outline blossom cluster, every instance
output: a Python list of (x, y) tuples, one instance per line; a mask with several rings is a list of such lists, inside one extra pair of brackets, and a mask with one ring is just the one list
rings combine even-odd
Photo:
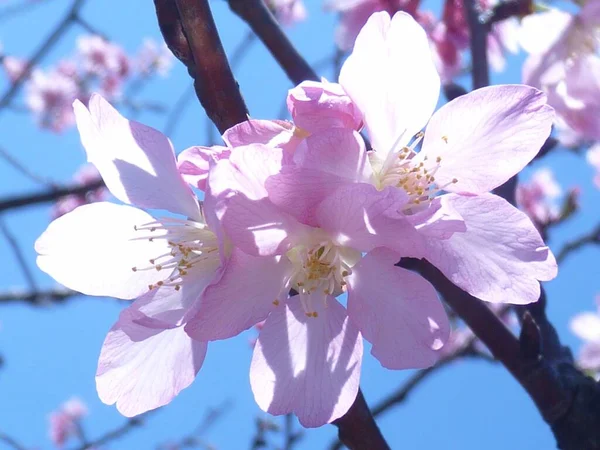
[[(250, 367), (250, 384), (259, 407), (274, 415), (294, 413), (305, 427), (317, 427), (345, 415), (358, 393), (364, 339), (371, 343), (371, 354), (389, 369), (423, 368), (436, 363), (449, 339), (450, 323), (434, 288), (427, 280), (397, 264), (403, 258), (426, 259), (464, 291), (490, 304), (526, 304), (539, 300), (540, 282), (556, 277), (556, 261), (529, 217), (491, 192), (529, 164), (550, 133), (554, 115), (542, 91), (519, 84), (483, 88), (457, 98), (434, 113), (441, 85), (425, 30), (408, 14), (380, 12), (372, 15), (358, 36), (352, 53), (342, 67), (339, 83), (305, 81), (291, 90), (286, 101), (294, 122), (250, 119), (225, 131), (222, 146), (187, 148), (176, 159), (170, 140), (157, 130), (124, 118), (100, 95), (91, 95), (87, 108), (80, 100), (74, 103), (76, 123), (90, 163), (95, 165), (113, 196), (123, 204), (100, 202), (81, 206), (52, 222), (36, 243), (39, 267), (61, 283), (84, 294), (136, 299), (119, 317), (103, 343), (96, 379), (100, 399), (129, 417), (165, 404), (193, 381), (204, 360), (210, 342), (230, 338), (261, 323)], [(200, 204), (193, 190), (204, 192)], [(369, 147), (360, 132), (368, 134)]]
[[(136, 79), (147, 78), (156, 73), (163, 75), (168, 74), (173, 57), (164, 44), (160, 46), (150, 40), (146, 40), (137, 56), (128, 56), (120, 46), (97, 35), (88, 35), (77, 38), (77, 52), (73, 57), (59, 61), (54, 67), (48, 69), (34, 68), (26, 85), (26, 106), (36, 117), (41, 127), (59, 132), (74, 124), (72, 103), (76, 99), (87, 103), (92, 92), (97, 91), (107, 98), (113, 100), (118, 100), (126, 83)], [(27, 62), (12, 55), (3, 55), (1, 61), (5, 73), (9, 81), (13, 82), (21, 76)]]
[(579, 367), (593, 375), (596, 379), (600, 379), (600, 296), (596, 297), (597, 312), (586, 312), (576, 315), (571, 321), (571, 328), (574, 334), (583, 340), (584, 344), (578, 356), (577, 361)]
[(57, 410), (51, 413), (49, 417), (49, 436), (54, 445), (61, 449), (67, 441), (72, 438), (79, 438), (79, 431), (80, 427), (79, 423), (88, 413), (87, 406), (79, 399), (74, 397), (67, 401)]

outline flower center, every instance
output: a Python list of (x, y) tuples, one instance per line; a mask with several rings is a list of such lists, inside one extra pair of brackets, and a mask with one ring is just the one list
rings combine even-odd
[(185, 219), (166, 218), (164, 219), (133, 227), (140, 235), (138, 239), (146, 239), (151, 242), (160, 239), (165, 239), (170, 250), (149, 260), (149, 265), (131, 267), (134, 272), (145, 270), (165, 271), (165, 279), (149, 286), (149, 291), (164, 286), (172, 286), (176, 290), (180, 290), (184, 278), (194, 267), (198, 268), (207, 262), (212, 264), (214, 260), (219, 258), (219, 249), (216, 235), (203, 223)]
[(353, 272), (351, 268), (361, 257), (361, 253), (351, 248), (338, 246), (329, 241), (324, 241), (311, 248), (301, 245), (294, 247), (285, 254), (293, 265), (293, 270), (286, 288), (292, 288), (302, 295), (304, 308), (307, 316), (312, 317), (318, 317), (316, 313), (305, 296), (315, 293), (323, 294), (323, 299), (330, 295), (336, 296), (345, 291), (346, 285), (345, 278)]
[[(419, 132), (415, 137), (410, 145), (397, 149), (397, 143), (403, 137), (401, 135), (383, 163), (376, 179), (376, 188), (382, 189), (388, 186), (394, 186), (405, 191), (409, 199), (403, 210), (405, 214), (412, 214), (426, 208), (434, 197), (448, 186), (458, 182), (456, 178), (442, 186), (438, 186), (434, 176), (441, 166), (442, 158), (438, 155), (433, 162), (426, 155), (422, 158), (415, 158), (418, 154), (415, 149), (424, 136), (424, 132)], [(376, 152), (371, 152), (370, 156), (373, 164), (373, 159), (377, 158)], [(447, 142), (448, 138), (444, 135), (441, 139)]]

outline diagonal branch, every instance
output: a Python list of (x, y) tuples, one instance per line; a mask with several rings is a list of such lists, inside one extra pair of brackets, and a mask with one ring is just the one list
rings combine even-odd
[(27, 291), (18, 290), (8, 291), (0, 294), (0, 305), (6, 303), (23, 302), (28, 303), (33, 306), (47, 306), (51, 304), (63, 303), (67, 300), (79, 295), (83, 295), (78, 292), (64, 288), (56, 288), (52, 289)]
[(578, 250), (585, 246), (589, 244), (593, 244), (600, 245), (600, 224), (598, 224), (590, 233), (586, 234), (566, 243), (558, 253), (556, 257), (558, 263), (564, 262), (564, 259), (574, 251)]
[(285, 72), (288, 77), (295, 85), (307, 80), (319, 81), (320, 79), (308, 63), (300, 54), (290, 41), (286, 34), (282, 30), (274, 16), (265, 4), (263, 0), (228, 0), (229, 6), (241, 19), (245, 21), (262, 41)]

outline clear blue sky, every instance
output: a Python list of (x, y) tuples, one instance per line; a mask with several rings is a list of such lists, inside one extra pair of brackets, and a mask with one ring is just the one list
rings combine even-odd
[[(64, 305), (35, 309), (23, 304), (0, 306), (0, 351), (7, 363), (0, 371), (0, 430), (18, 439), (25, 446), (43, 449), (53, 448), (47, 436), (49, 413), (73, 395), (81, 397), (91, 411), (84, 423), (90, 437), (98, 436), (124, 422), (115, 408), (101, 404), (96, 395), (94, 377), (100, 345), (123, 305), (111, 299), (78, 297)], [(382, 417), (379, 423), (392, 448), (415, 449), (554, 449), (553, 437), (524, 392), (502, 367), (483, 362), (463, 361), (445, 368), (415, 391), (409, 401)], [(213, 344), (196, 382), (164, 409), (149, 417), (148, 424), (109, 446), (114, 450), (149, 449), (168, 440), (175, 440), (192, 431), (208, 410), (228, 399), (233, 403), (228, 413), (204, 437), (219, 449), (247, 449), (255, 432), (255, 417), (264, 415), (253, 401), (248, 379), (251, 349), (247, 341), (253, 336), (248, 333), (231, 340)], [(32, 171), (66, 182), (85, 158), (75, 128), (59, 135), (39, 130), (29, 116), (5, 111), (0, 117), (0, 145), (28, 164)], [(589, 248), (571, 256), (561, 268), (558, 279), (548, 284), (549, 314), (564, 342), (578, 348), (579, 342), (568, 331), (568, 321), (577, 311), (593, 309), (594, 295), (600, 291), (599, 249)], [(133, 53), (147, 36), (160, 39), (152, 2), (145, 0), (89, 0), (82, 15), (108, 36)], [(255, 42), (236, 74), (252, 116), (269, 119), (278, 114), (290, 83), (260, 44)], [(552, 167), (562, 187), (580, 186), (582, 213), (551, 232), (550, 246), (557, 251), (565, 241), (591, 228), (599, 219), (600, 192), (592, 185), (593, 171), (582, 158), (562, 150), (537, 164)], [(49, 0), (30, 13), (0, 24), (0, 40), (8, 54), (29, 56), (64, 13), (70, 0)], [(321, 13), (321, 1), (306, 0), (310, 19), (290, 30), (292, 40), (311, 63), (333, 54), (334, 15)], [(41, 286), (53, 286), (53, 281), (35, 268), (33, 242), (49, 223), (49, 206), (17, 210), (2, 217), (18, 239)], [(368, 402), (377, 402), (412, 373), (387, 371), (366, 352), (363, 366), (362, 387)], [(181, 118), (172, 140), (177, 151), (207, 142), (204, 112), (195, 100)], [(170, 78), (149, 83), (140, 97), (171, 105), (191, 82), (182, 66), (177, 62)], [(230, 53), (247, 33), (247, 27), (230, 13), (224, 1), (213, 1), (214, 13), (226, 48)], [(0, 290), (25, 286), (25, 281), (4, 239), (0, 238)], [(0, 160), (0, 197), (37, 189), (36, 185)], [(323, 448), (335, 436), (335, 427), (329, 426), (307, 431), (298, 448)], [(47, 65), (74, 51), (74, 39), (84, 31), (75, 26), (43, 63)], [(509, 59), (509, 72), (491, 77), (494, 83), (519, 83), (521, 56)], [(137, 119), (163, 130), (166, 116), (144, 112)], [(0, 93), (7, 87), (1, 80)], [(330, 70), (321, 73), (331, 78)]]

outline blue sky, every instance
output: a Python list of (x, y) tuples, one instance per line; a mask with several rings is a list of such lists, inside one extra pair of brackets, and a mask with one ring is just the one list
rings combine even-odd
[[(34, 309), (24, 304), (0, 305), (0, 352), (7, 364), (0, 371), (0, 429), (26, 446), (47, 449), (53, 448), (47, 437), (48, 414), (71, 396), (78, 396), (89, 406), (90, 414), (83, 424), (92, 439), (125, 422), (114, 407), (101, 404), (96, 395), (94, 377), (99, 350), (106, 333), (124, 305), (111, 299), (78, 297), (64, 305)], [(522, 389), (501, 366), (479, 361), (462, 361), (445, 368), (418, 388), (406, 403), (382, 416), (379, 423), (392, 448), (419, 449), (542, 449), (555, 447), (552, 435)], [(168, 406), (149, 417), (147, 425), (110, 444), (113, 450), (148, 449), (169, 440), (176, 440), (193, 431), (208, 410), (228, 400), (232, 403), (226, 415), (205, 434), (205, 439), (220, 449), (248, 448), (255, 431), (255, 417), (266, 417), (253, 402), (248, 377), (251, 332), (227, 341), (214, 343), (195, 383)], [(75, 128), (58, 135), (40, 130), (27, 114), (5, 111), (0, 114), (0, 144), (25, 163), (34, 172), (66, 183), (85, 158)], [(568, 330), (569, 319), (579, 311), (594, 308), (594, 295), (600, 291), (597, 248), (587, 248), (571, 256), (560, 269), (559, 277), (548, 284), (549, 314), (564, 342), (578, 349), (578, 341)], [(136, 52), (145, 37), (160, 39), (153, 7), (147, 0), (89, 0), (82, 13), (91, 23), (130, 52)], [(592, 228), (599, 220), (600, 191), (592, 185), (593, 171), (581, 157), (560, 149), (533, 167), (550, 166), (563, 187), (580, 186), (582, 212), (550, 232), (550, 246), (557, 251), (566, 241)], [(253, 118), (273, 118), (281, 108), (290, 82), (260, 44), (256, 41), (235, 73)], [(64, 0), (49, 0), (28, 13), (0, 25), (0, 41), (9, 55), (29, 56), (58, 21), (71, 2)], [(306, 0), (310, 19), (289, 30), (292, 40), (310, 62), (320, 61), (334, 53), (332, 40), (335, 16), (321, 12), (321, 1)], [(40, 286), (54, 286), (54, 282), (36, 268), (33, 243), (48, 224), (50, 210), (49, 205), (10, 212), (2, 217), (20, 244)], [(367, 400), (376, 404), (413, 372), (387, 371), (366, 352), (363, 364), (362, 387)], [(177, 151), (207, 142), (204, 112), (193, 98), (171, 137)], [(171, 106), (191, 82), (185, 70), (177, 62), (169, 78), (155, 80), (145, 87), (140, 97)], [(214, 13), (226, 50), (231, 53), (247, 33), (247, 27), (229, 12), (225, 1), (213, 1)], [(3, 258), (0, 280), (0, 290), (27, 286), (6, 242), (0, 237), (0, 254)], [(0, 197), (37, 189), (34, 183), (0, 160)], [(298, 448), (323, 448), (335, 435), (335, 427), (326, 426), (316, 430), (306, 430)], [(74, 39), (84, 31), (74, 26), (42, 63), (43, 67), (74, 51)], [(522, 55), (509, 59), (509, 71), (492, 77), (493, 83), (518, 83)], [(154, 113), (143, 113), (136, 119), (162, 130), (167, 117)], [(6, 82), (0, 79), (0, 93), (6, 89)], [(331, 79), (330, 69), (320, 72)]]

